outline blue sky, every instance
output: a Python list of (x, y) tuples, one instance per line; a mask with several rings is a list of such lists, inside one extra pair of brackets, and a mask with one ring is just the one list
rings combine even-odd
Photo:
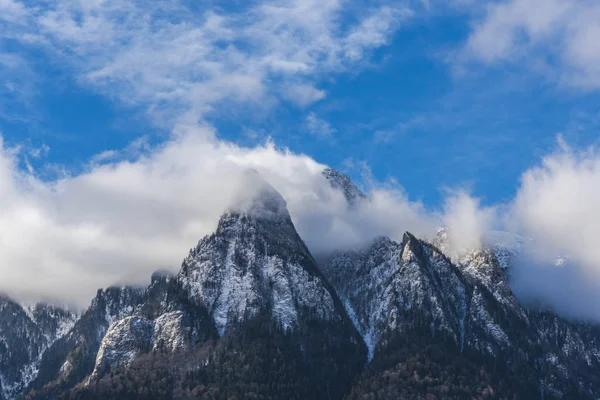
[[(352, 167), (366, 163), (377, 180), (396, 179), (413, 198), (433, 207), (441, 203), (444, 188), (467, 187), (487, 204), (503, 201), (514, 195), (522, 173), (555, 147), (558, 133), (570, 144), (582, 147), (596, 144), (600, 97), (594, 84), (575, 86), (556, 77), (561, 71), (538, 71), (525, 56), (505, 56), (491, 62), (464, 53), (469, 43), (493, 18), (493, 12), (478, 2), (436, 3), (401, 2), (372, 4), (349, 2), (348, 12), (334, 5), (327, 20), (343, 30), (364, 12), (375, 14), (379, 8), (398, 9), (401, 14), (394, 16), (377, 44), (367, 46), (360, 59), (341, 66), (330, 66), (317, 59), (310, 76), (268, 76), (264, 81), (298, 81), (322, 92), (321, 96), (302, 102), (279, 94), (274, 98), (256, 97), (247, 102), (215, 101), (215, 110), (195, 115), (216, 127), (220, 138), (251, 147), (271, 137), (277, 145), (311, 156), (320, 162), (345, 171), (360, 181), (360, 170)], [(24, 25), (25, 14), (4, 22), (14, 32), (0, 41), (0, 54), (15, 58), (16, 66), (3, 66), (4, 88), (0, 93), (0, 129), (7, 144), (49, 149), (44, 156), (32, 161), (38, 167), (51, 162), (76, 173), (94, 156), (106, 150), (121, 149), (142, 136), (153, 145), (169, 139), (173, 124), (157, 122), (156, 109), (164, 108), (170, 113), (187, 111), (166, 101), (161, 105), (133, 85), (149, 84), (135, 81), (133, 74), (147, 72), (131, 70), (131, 76), (115, 76), (96, 82), (81, 76), (109, 64), (111, 55), (96, 50), (91, 28), (90, 39), (77, 44), (56, 26), (45, 31), (33, 22)], [(219, 6), (207, 1), (190, 7), (197, 18), (211, 10), (225, 16), (240, 12), (236, 2)], [(193, 74), (194, 64), (169, 66), (167, 62), (151, 74)], [(39, 17), (46, 3), (11, 1)], [(62, 11), (86, 29), (76, 5)], [(163, 10), (167, 20), (176, 22), (185, 3), (177, 10)], [(541, 57), (549, 61), (559, 51), (548, 47)], [(87, 18), (99, 17), (109, 9), (98, 6)], [(111, 18), (127, 17), (127, 11), (110, 9)], [(25, 33), (41, 37), (30, 42), (22, 38)], [(132, 28), (133, 35), (142, 33), (136, 26)], [(125, 44), (113, 52), (129, 50)], [(307, 8), (320, 6), (306, 2)]]
[[(591, 0), (372, 0), (254, 0), (250, 1), (126, 0), (0, 0), (0, 252), (2, 256), (0, 289), (22, 299), (61, 298), (84, 305), (97, 289), (117, 282), (145, 283), (156, 268), (176, 271), (182, 256), (202, 236), (212, 232), (223, 210), (252, 188), (240, 178), (240, 170), (255, 168), (284, 195), (296, 227), (314, 253), (362, 246), (380, 234), (400, 241), (405, 230), (430, 239), (439, 226), (446, 226), (455, 253), (481, 245), (492, 231), (505, 230), (531, 239), (538, 255), (568, 255), (575, 266), (573, 282), (590, 281), (594, 293), (600, 286), (600, 252), (595, 240), (600, 234), (600, 156), (597, 150), (600, 115), (600, 4)], [(370, 193), (372, 201), (352, 211), (319, 175), (325, 164), (346, 172)], [(64, 284), (73, 284), (74, 291), (64, 294)], [(544, 294), (544, 280), (534, 274)]]

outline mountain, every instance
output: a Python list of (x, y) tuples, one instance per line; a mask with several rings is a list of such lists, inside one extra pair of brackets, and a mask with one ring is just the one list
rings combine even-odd
[[(442, 230), (431, 243), (406, 232), (400, 243), (384, 236), (364, 247), (331, 255), (318, 265), (295, 228), (282, 195), (252, 171), (246, 176), (250, 184), (238, 204), (223, 213), (214, 233), (201, 239), (184, 259), (178, 273), (155, 272), (148, 287), (121, 286), (99, 290), (88, 308), (79, 316), (43, 304), (30, 309), (4, 297), (0, 299), (0, 368), (3, 399), (195, 399), (287, 398), (294, 399), (591, 399), (600, 397), (600, 326), (563, 319), (548, 309), (526, 308), (510, 289), (511, 264), (526, 241), (506, 233), (498, 233), (492, 244), (449, 258), (446, 231)], [(344, 195), (350, 207), (370, 200), (343, 174), (327, 168), (323, 178)]]
[(332, 168), (327, 168), (323, 170), (322, 174), (329, 183), (331, 187), (342, 192), (346, 200), (350, 206), (353, 206), (368, 199), (366, 195), (356, 186), (348, 176)]
[(125, 287), (101, 290), (70, 332), (44, 353), (37, 377), (30, 386), (27, 398), (146, 398), (150, 394), (139, 391), (140, 382), (163, 382), (152, 390), (158, 398), (184, 397), (191, 392), (211, 398), (251, 393), (259, 397), (272, 397), (275, 393), (291, 398), (341, 398), (366, 362), (366, 349), (337, 295), (324, 278), (310, 253), (295, 229), (283, 198), (268, 183), (257, 181), (262, 188), (248, 201), (222, 215), (215, 233), (202, 239), (184, 260), (178, 275), (155, 274), (149, 287), (145, 289)]
[[(226, 336), (226, 341), (239, 340), (274, 355), (285, 349), (288, 359), (281, 359), (281, 364), (288, 364), (286, 373), (296, 377), (288, 384), (295, 389), (289, 391), (289, 396), (295, 397), (302, 393), (313, 398), (339, 398), (346, 390), (351, 380), (365, 362), (365, 350), (361, 340), (337, 295), (323, 277), (314, 259), (295, 229), (283, 198), (269, 185), (263, 182), (264, 186), (247, 208), (228, 212), (222, 216), (215, 234), (203, 239), (184, 261), (178, 279), (194, 303), (207, 308), (221, 337)], [(256, 370), (271, 371), (277, 365), (262, 366), (262, 356), (257, 353), (258, 359), (252, 362)], [(243, 348), (235, 359), (249, 359)], [(278, 349), (273, 347), (273, 340), (282, 342)], [(221, 363), (233, 356), (223, 353)], [(242, 382), (248, 379), (243, 372), (239, 374)], [(308, 386), (298, 385), (305, 380)]]
[(434, 245), (406, 233), (401, 244), (386, 238), (379, 239), (365, 249), (335, 255), (323, 267), (324, 273), (339, 294), (368, 346), (371, 361), (352, 390), (350, 398), (412, 398), (417, 393), (430, 394), (436, 398), (597, 398), (600, 393), (600, 380), (596, 377), (600, 367), (599, 330), (597, 326), (567, 321), (545, 310), (531, 310), (523, 307), (510, 289), (509, 279), (511, 251), (501, 247), (477, 249), (468, 253), (456, 263), (447, 257)]
[(54, 342), (70, 330), (77, 316), (68, 311), (48, 305), (40, 304), (33, 307), (24, 307), (8, 298), (3, 296), (0, 299), (0, 399), (9, 399), (24, 390), (36, 375), (42, 355)]
[(457, 343), (462, 343), (467, 302), (466, 289), (463, 276), (448, 259), (434, 248), (418, 240), (407, 232), (402, 243), (396, 243), (387, 238), (381, 238), (366, 250), (338, 255), (323, 267), (324, 273), (344, 300), (349, 313), (353, 315), (369, 349), (371, 359), (389, 333), (410, 332), (421, 327), (430, 327), (449, 339)]

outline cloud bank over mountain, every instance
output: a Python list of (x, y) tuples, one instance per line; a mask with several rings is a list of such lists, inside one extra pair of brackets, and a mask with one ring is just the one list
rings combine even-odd
[[(328, 97), (323, 83), (344, 73), (353, 74), (371, 68), (374, 53), (423, 10), (423, 2), (410, 2), (400, 5), (381, 0), (365, 8), (362, 1), (253, 1), (242, 7), (213, 6), (191, 8), (183, 2), (93, 1), (22, 2), (9, 0), (0, 2), (0, 39), (23, 45), (24, 53), (0, 51), (0, 70), (8, 83), (0, 91), (10, 91), (13, 100), (35, 96), (34, 84), (40, 68), (28, 51), (48, 57), (56, 67), (84, 88), (113, 100), (121, 106), (141, 106), (153, 124), (170, 132), (162, 144), (150, 146), (137, 139), (126, 149), (107, 149), (90, 160), (82, 172), (63, 172), (50, 179), (27, 162), (27, 149), (0, 144), (0, 289), (21, 299), (51, 298), (85, 305), (97, 288), (116, 283), (146, 283), (154, 269), (177, 270), (186, 251), (214, 228), (220, 214), (243, 194), (253, 190), (242, 177), (246, 169), (254, 168), (285, 197), (296, 227), (315, 255), (360, 246), (383, 234), (399, 241), (406, 230), (422, 237), (434, 237), (439, 226), (447, 226), (452, 251), (457, 254), (481, 244), (490, 230), (506, 230), (522, 235), (532, 246), (515, 275), (517, 288), (529, 299), (545, 301), (570, 314), (599, 319), (600, 255), (596, 242), (600, 232), (600, 157), (594, 149), (582, 151), (562, 146), (524, 171), (514, 197), (501, 204), (489, 204), (459, 187), (446, 191), (446, 202), (438, 208), (426, 207), (392, 182), (363, 182), (371, 200), (349, 208), (342, 194), (332, 189), (320, 173), (326, 166), (306, 155), (296, 154), (271, 143), (248, 148), (225, 140), (207, 121), (220, 112), (265, 114), (282, 102), (303, 109)], [(540, 8), (533, 3), (513, 0), (480, 8), (467, 40), (452, 59), (464, 63), (496, 64), (505, 62), (534, 64), (553, 79), (590, 90), (598, 87), (598, 65), (590, 35), (597, 25), (598, 6), (583, 10), (581, 2), (551, 3)], [(341, 133), (311, 110), (306, 119), (307, 134), (327, 139)], [(557, 64), (545, 69), (538, 61), (550, 52)], [(559, 255), (569, 261), (558, 267), (553, 262)], [(559, 36), (558, 47), (549, 46)]]
[(75, 176), (65, 176), (54, 181), (42, 181), (31, 172), (20, 169), (17, 150), (3, 149), (0, 158), (1, 205), (0, 228), (3, 275), (1, 288), (23, 298), (42, 296), (66, 298), (84, 305), (97, 288), (116, 283), (145, 283), (155, 269), (178, 270), (181, 259), (201, 237), (213, 231), (221, 213), (254, 190), (244, 179), (246, 170), (255, 169), (284, 196), (299, 231), (311, 249), (316, 253), (363, 244), (383, 233), (399, 237), (406, 228), (420, 233), (431, 232), (435, 226), (421, 205), (409, 202), (401, 191), (375, 189), (371, 203), (353, 212), (347, 206), (343, 194), (332, 189), (321, 173), (325, 167), (308, 157), (277, 148), (272, 143), (249, 149), (214, 139), (210, 133), (194, 130), (132, 160), (90, 164), (87, 171)]
[[(598, 318), (595, 306), (600, 302), (596, 294), (600, 284), (600, 255), (595, 244), (600, 219), (599, 204), (600, 159), (594, 150), (579, 153), (564, 146), (524, 173), (521, 185), (514, 199), (506, 204), (486, 206), (463, 191), (449, 191), (443, 210), (429, 209), (409, 197), (399, 185), (367, 183), (370, 200), (352, 206), (347, 204), (342, 192), (333, 189), (321, 174), (325, 166), (307, 156), (294, 154), (271, 143), (253, 148), (245, 148), (216, 139), (209, 127), (188, 132), (134, 159), (90, 164), (84, 173), (46, 182), (20, 167), (18, 150), (4, 147), (0, 157), (0, 251), (3, 256), (1, 289), (24, 300), (47, 298), (85, 305), (96, 289), (116, 283), (146, 284), (152, 272), (158, 269), (177, 271), (184, 255), (201, 237), (212, 232), (222, 212), (255, 190), (244, 177), (247, 169), (255, 169), (283, 195), (299, 232), (315, 255), (362, 246), (383, 234), (399, 241), (406, 230), (433, 239), (439, 226), (447, 226), (451, 248), (456, 254), (479, 246), (492, 229), (506, 229), (527, 237), (526, 261), (515, 271), (516, 288), (527, 299), (544, 301), (567, 313), (573, 311), (575, 316)], [(567, 257), (568, 263), (556, 267), (556, 256)]]
[[(385, 221), (391, 230), (393, 221), (373, 211), (349, 221), (339, 216), (344, 214), (343, 198), (331, 191), (319, 172), (325, 167), (305, 156), (292, 154), (271, 144), (248, 149), (217, 139), (218, 135), (206, 119), (223, 111), (264, 114), (282, 102), (304, 108), (328, 96), (320, 82), (342, 73), (367, 69), (373, 52), (382, 46), (414, 14), (409, 6), (376, 2), (366, 8), (357, 2), (329, 1), (254, 1), (244, 4), (202, 4), (199, 8), (183, 2), (159, 1), (150, 4), (136, 0), (87, 2), (69, 1), (24, 3), (17, 0), (0, 2), (0, 40), (19, 44), (25, 51), (4, 55), (0, 49), (0, 69), (12, 85), (11, 93), (21, 92), (22, 98), (31, 95), (29, 86), (22, 85), (22, 71), (40, 72), (36, 60), (41, 54), (82, 87), (105, 96), (124, 107), (135, 106), (143, 109), (151, 123), (168, 132), (167, 140), (151, 149), (141, 140), (136, 140), (126, 149), (106, 149), (91, 159), (83, 172), (74, 174), (59, 166), (44, 166), (58, 172), (58, 177), (42, 179), (46, 170), (36, 170), (27, 162), (27, 151), (1, 146), (1, 244), (3, 279), (0, 288), (21, 298), (59, 297), (85, 305), (97, 287), (120, 282), (145, 283), (154, 268), (177, 270), (181, 258), (196, 241), (213, 230), (219, 216), (241, 192), (249, 191), (240, 178), (242, 170), (254, 167), (285, 196), (298, 225), (315, 248), (362, 242), (376, 231), (353, 228), (364, 220)], [(401, 218), (421, 222), (420, 205), (408, 203)], [(404, 194), (383, 192), (373, 201), (388, 205)], [(411, 224), (400, 223), (392, 226), (396, 230)], [(325, 241), (326, 232), (335, 233)]]

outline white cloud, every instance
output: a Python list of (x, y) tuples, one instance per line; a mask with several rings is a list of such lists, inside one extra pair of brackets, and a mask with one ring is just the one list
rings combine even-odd
[[(463, 191), (449, 193), (441, 218), (448, 231), (450, 254), (454, 256), (488, 241), (502, 239), (512, 246), (512, 241), (522, 242), (519, 256), (511, 272), (512, 285), (520, 300), (552, 307), (564, 316), (600, 321), (600, 247), (597, 242), (600, 234), (600, 154), (595, 147), (580, 151), (568, 147), (559, 136), (558, 149), (524, 172), (514, 198), (506, 203), (487, 206)], [(496, 229), (510, 232), (499, 235)]]
[(348, 210), (342, 193), (334, 191), (320, 173), (324, 167), (308, 157), (276, 149), (272, 144), (248, 149), (206, 138), (213, 134), (190, 131), (133, 161), (104, 160), (103, 165), (91, 164), (87, 172), (49, 182), (39, 181), (34, 173), (19, 171), (17, 151), (4, 148), (0, 151), (0, 252), (2, 256), (0, 289), (22, 299), (57, 298), (85, 306), (97, 288), (120, 282), (145, 284), (154, 270), (165, 269), (176, 272), (187, 251), (203, 236), (212, 232), (221, 213), (238, 198), (239, 192), (247, 192), (252, 189), (244, 186), (243, 173), (248, 168), (254, 168), (284, 195), (297, 228), (309, 247), (318, 255), (333, 249), (361, 245), (384, 233), (400, 240), (406, 228), (421, 234), (433, 231), (434, 223), (418, 203), (411, 203), (401, 191), (374, 189), (372, 202), (352, 212)]
[(542, 164), (527, 171), (523, 176), (521, 186), (515, 201), (514, 212), (522, 230), (537, 240), (543, 247), (543, 253), (552, 256), (558, 254), (566, 255), (589, 268), (589, 272), (600, 282), (600, 247), (596, 245), (600, 232), (600, 155), (593, 149), (582, 152), (577, 152), (564, 146), (559, 151), (544, 158)]
[(445, 201), (443, 217), (443, 224), (447, 231), (448, 237), (448, 246), (452, 256), (459, 255), (464, 252), (481, 247), (484, 242), (485, 236), (497, 223), (496, 209), (493, 207), (482, 207), (480, 200), (473, 197), (464, 191), (458, 191), (456, 192), (451, 192)]
[(351, 31), (345, 42), (345, 57), (351, 60), (361, 60), (365, 56), (364, 52), (381, 46), (387, 44), (391, 35), (397, 28), (398, 20), (405, 20), (411, 17), (413, 13), (410, 9), (404, 8), (400, 9), (387, 7), (382, 7), (363, 20), (358, 26)]
[(26, 9), (21, 3), (14, 0), (0, 0), (0, 22), (4, 21), (13, 22), (18, 22), (20, 18), (25, 17), (27, 13)]
[(284, 89), (283, 97), (296, 104), (301, 107), (305, 107), (325, 98), (326, 96), (326, 91), (317, 89), (310, 85), (303, 84), (301, 85), (291, 85)]
[(316, 0), (264, 1), (226, 12), (219, 8), (188, 8), (181, 3), (164, 0), (154, 2), (105, 0), (92, 2), (63, 0), (30, 7), (4, 0), (5, 4), (18, 4), (25, 14), (18, 23), (8, 23), (0, 36), (14, 39), (28, 45), (43, 46), (61, 64), (74, 71), (82, 83), (126, 103), (148, 104), (156, 120), (173, 122), (183, 115), (198, 120), (224, 102), (260, 105), (271, 104), (280, 97), (304, 107), (325, 97), (325, 92), (317, 87), (324, 74), (358, 70), (367, 64), (372, 51), (386, 44), (390, 37), (411, 14), (404, 8), (379, 7), (366, 14), (353, 14), (348, 1), (332, 0)]
[[(1, 18), (0, 41), (7, 39), (45, 51), (56, 65), (73, 74), (80, 84), (126, 104), (144, 105), (155, 122), (173, 129), (172, 137), (155, 149), (137, 141), (125, 149), (106, 149), (90, 160), (84, 172), (73, 176), (63, 172), (57, 180), (40, 180), (22, 153), (0, 146), (0, 251), (2, 258), (0, 288), (20, 298), (63, 297), (84, 305), (97, 288), (117, 282), (146, 282), (152, 270), (165, 268), (176, 271), (184, 254), (200, 237), (212, 231), (221, 212), (230, 204), (240, 184), (240, 171), (253, 166), (284, 194), (301, 231), (316, 251), (322, 251), (321, 242), (334, 247), (363, 241), (377, 230), (362, 229), (356, 232), (356, 224), (366, 217), (348, 220), (344, 216), (343, 197), (332, 191), (319, 173), (322, 167), (310, 158), (275, 149), (272, 144), (247, 150), (218, 140), (213, 130), (205, 124), (206, 114), (241, 105), (245, 109), (270, 108), (282, 98), (304, 108), (327, 95), (318, 85), (326, 76), (351, 70), (356, 71), (366, 66), (371, 52), (384, 44), (410, 13), (403, 8), (375, 8), (368, 13), (353, 14), (349, 2), (334, 0), (276, 0), (260, 2), (226, 12), (218, 7), (187, 8), (183, 3), (165, 0), (152, 2), (107, 0), (22, 3), (12, 0), (0, 0)], [(15, 63), (23, 58), (2, 56), (3, 71), (14, 77), (19, 76)], [(314, 134), (330, 135), (334, 129), (313, 115)], [(385, 192), (377, 197), (383, 205), (404, 199)], [(406, 204), (407, 215), (418, 213), (418, 206)], [(390, 218), (372, 218), (389, 223)], [(25, 172), (18, 165), (28, 164)], [(320, 234), (312, 231), (318, 224)]]
[[(530, 169), (523, 174), (521, 185), (507, 217), (513, 228), (532, 240), (519, 267), (515, 269), (515, 289), (522, 298), (543, 302), (569, 316), (600, 321), (600, 248), (597, 241), (600, 235), (600, 155), (596, 149), (576, 151), (561, 143), (560, 149), (544, 158), (541, 164)], [(557, 265), (557, 256), (563, 261)]]
[(531, 69), (536, 69), (561, 83), (586, 89), (600, 89), (600, 42), (596, 39), (600, 33), (600, 5), (597, 1), (579, 0), (506, 0), (485, 4), (482, 15), (474, 25), (462, 55), (463, 59), (479, 61), (489, 65), (501, 62), (524, 63)]
[(323, 139), (332, 139), (336, 129), (332, 127), (329, 122), (316, 116), (315, 112), (310, 112), (306, 118), (306, 125), (308, 132), (318, 138)]

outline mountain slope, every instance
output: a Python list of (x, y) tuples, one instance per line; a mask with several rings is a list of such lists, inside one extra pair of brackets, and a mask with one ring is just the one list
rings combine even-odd
[(401, 245), (386, 238), (379, 239), (367, 250), (337, 255), (323, 267), (325, 274), (338, 291), (358, 323), (359, 330), (364, 336), (372, 358), (381, 345), (384, 336), (393, 333), (406, 333), (425, 327), (435, 331), (458, 344), (462, 343), (467, 302), (467, 289), (462, 274), (443, 254), (407, 233)]
[(207, 308), (213, 317), (219, 333), (223, 335), (229, 326), (258, 314), (261, 310), (270, 309), (273, 319), (285, 330), (297, 325), (302, 314), (311, 314), (323, 320), (341, 318), (334, 303), (334, 295), (328, 290), (310, 253), (295, 230), (282, 197), (271, 188), (265, 188), (246, 211), (228, 212), (222, 216), (215, 234), (203, 239), (184, 261), (178, 278), (184, 288), (188, 290), (192, 299)]
[[(238, 348), (239, 354), (244, 354), (246, 348), (261, 348), (267, 353), (281, 351), (272, 347), (272, 340), (280, 340), (288, 353), (280, 362), (294, 365), (293, 370), (298, 382), (305, 381), (313, 384), (295, 389), (305, 393), (310, 389), (310, 396), (322, 398), (340, 398), (352, 378), (364, 364), (364, 346), (336, 294), (322, 276), (312, 256), (295, 230), (283, 199), (273, 188), (266, 184), (249, 206), (240, 210), (224, 213), (215, 234), (203, 239), (184, 261), (178, 278), (194, 302), (208, 309), (224, 342)], [(219, 363), (229, 363), (230, 355), (221, 352)], [(255, 365), (256, 370), (266, 373), (265, 366)], [(241, 374), (238, 379), (242, 382), (248, 378)], [(269, 370), (276, 366), (267, 366)]]
[(322, 171), (322, 175), (326, 178), (332, 188), (336, 190), (340, 190), (343, 194), (346, 200), (350, 206), (353, 206), (360, 202), (369, 199), (352, 181), (348, 176), (332, 168), (327, 168)]
[(76, 316), (67, 311), (47, 305), (39, 304), (31, 308), (25, 308), (6, 297), (0, 297), (0, 398), (5, 399), (11, 398), (22, 391), (36, 375), (42, 355), (48, 347), (68, 331), (74, 322)]
[[(158, 373), (143, 366), (154, 365), (165, 374), (166, 379), (160, 388), (161, 398), (179, 395), (191, 387), (199, 394), (211, 397), (229, 396), (250, 391), (256, 395), (268, 398), (283, 393), (290, 398), (341, 398), (366, 361), (366, 349), (335, 292), (324, 279), (313, 258), (295, 229), (282, 197), (267, 183), (248, 201), (222, 215), (215, 233), (202, 239), (184, 260), (180, 272), (175, 276), (156, 274), (148, 289), (112, 288), (99, 293), (72, 331), (44, 354), (40, 372), (29, 393), (29, 398), (67, 397), (84, 398), (137, 397), (121, 380), (147, 380)], [(157, 365), (171, 365), (165, 371)], [(201, 354), (196, 359), (189, 354)]]
[[(85, 311), (69, 333), (60, 339), (43, 354), (38, 375), (30, 386), (29, 398), (52, 398), (69, 391), (78, 384), (87, 384), (102, 377), (113, 369), (129, 364), (135, 355), (166, 349), (171, 351), (184, 350), (193, 344), (214, 338), (216, 334), (206, 310), (192, 306), (175, 278), (157, 272), (152, 277), (152, 282), (148, 288), (114, 287), (98, 291), (89, 308)], [(151, 326), (151, 335), (145, 342), (137, 337), (141, 330), (132, 329), (129, 333), (124, 329), (132, 318), (140, 325)]]
[[(372, 361), (353, 390), (351, 398), (370, 396), (377, 392), (379, 398), (395, 398), (413, 395), (423, 389), (424, 382), (429, 382), (430, 394), (447, 398), (462, 398), (466, 396), (489, 396), (490, 390), (497, 396), (524, 398), (540, 397), (553, 398), (596, 398), (600, 392), (600, 380), (593, 373), (598, 370), (598, 327), (564, 320), (547, 311), (524, 309), (510, 289), (506, 266), (510, 257), (493, 249), (474, 250), (455, 264), (435, 246), (406, 234), (401, 245), (384, 237), (365, 249), (336, 255), (322, 268), (354, 316), (357, 327), (369, 345)], [(477, 379), (467, 379), (475, 372)], [(508, 376), (519, 376), (515, 381)]]

